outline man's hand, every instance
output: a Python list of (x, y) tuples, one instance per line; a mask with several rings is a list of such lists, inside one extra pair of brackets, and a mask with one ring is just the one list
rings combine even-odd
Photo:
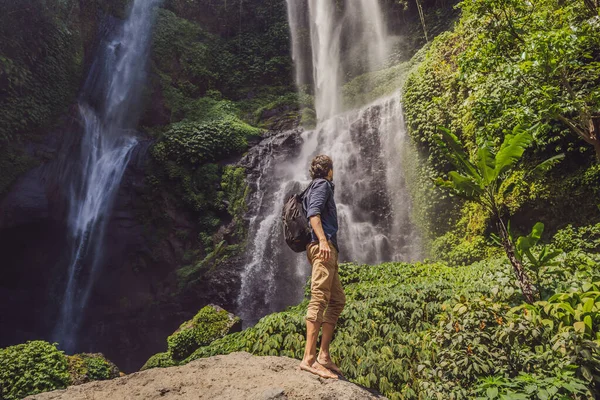
[(326, 239), (322, 239), (320, 240), (319, 241), (319, 257), (324, 258), (322, 259), (327, 260), (330, 258), (331, 254), (331, 250), (328, 242)]

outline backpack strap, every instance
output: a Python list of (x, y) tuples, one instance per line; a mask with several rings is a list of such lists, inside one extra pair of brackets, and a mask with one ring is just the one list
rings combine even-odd
[(305, 195), (312, 186), (312, 181), (311, 184), (310, 184), (298, 195), (302, 198), (304, 198)]

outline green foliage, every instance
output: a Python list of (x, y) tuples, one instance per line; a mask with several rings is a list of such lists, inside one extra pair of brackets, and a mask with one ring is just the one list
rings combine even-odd
[(84, 353), (71, 356), (67, 356), (69, 373), (71, 377), (71, 380), (70, 384), (75, 385), (97, 380), (106, 380), (115, 378), (119, 376), (119, 371), (117, 367), (109, 361), (101, 354), (93, 354)]
[[(485, 144), (497, 149), (507, 135), (518, 125), (530, 130), (538, 146), (526, 154), (521, 165), (505, 185), (513, 193), (500, 201), (515, 217), (513, 221), (519, 230), (526, 230), (537, 221), (543, 221), (551, 234), (567, 223), (578, 225), (597, 222), (597, 180), (588, 179), (598, 171), (593, 164), (593, 152), (588, 144), (569, 133), (573, 126), (583, 131), (582, 121), (598, 112), (597, 82), (598, 38), (597, 19), (591, 15), (584, 2), (561, 2), (552, 0), (535, 2), (468, 0), (461, 3), (462, 17), (453, 30), (437, 37), (428, 49), (423, 61), (411, 71), (403, 90), (405, 115), (410, 134), (420, 154), (421, 162), (415, 164), (419, 181), (414, 190), (416, 194), (415, 211), (427, 218), (419, 222), (423, 228), (426, 243), (455, 229), (457, 204), (449, 208), (448, 200), (423, 184), (427, 179), (449, 172), (449, 164), (435, 139), (437, 126), (447, 126), (461, 141), (471, 157)], [(554, 156), (558, 151), (566, 154), (560, 168), (529, 175), (526, 183), (522, 178), (542, 160)], [(454, 232), (460, 238), (461, 232)]]
[(161, 368), (170, 367), (178, 364), (172, 359), (170, 352), (164, 352), (162, 353), (158, 353), (150, 357), (142, 367), (140, 370), (141, 371), (152, 368)]
[[(590, 121), (600, 105), (600, 93), (597, 88), (600, 77), (598, 66), (600, 61), (600, 34), (597, 28), (597, 21), (582, 1), (565, 3), (554, 0), (539, 1), (535, 4), (517, 1), (494, 1), (468, 0), (461, 4), (465, 17), (479, 22), (475, 28), (478, 34), (466, 49), (461, 65), (461, 70), (467, 85), (478, 89), (471, 95), (476, 116), (485, 116), (488, 132), (492, 132), (499, 127), (506, 128), (516, 123), (531, 125), (541, 120), (543, 124), (537, 126), (536, 135), (551, 143), (558, 132), (548, 130), (548, 124), (555, 124), (571, 131), (590, 143)], [(484, 92), (490, 83), (501, 84), (502, 94), (498, 91), (492, 96)]]
[[(0, 100), (0, 141), (18, 139), (21, 134), (29, 134), (52, 123), (60, 113), (64, 112), (76, 94), (82, 72), (82, 60), (83, 56), (82, 41), (78, 27), (78, 3), (74, 1), (51, 2), (44, 0), (30, 0), (22, 2), (5, 2), (0, 20), (0, 85), (3, 89), (3, 94)], [(23, 29), (24, 25), (30, 28)]]
[(554, 243), (557, 247), (567, 251), (579, 250), (583, 251), (596, 253), (600, 252), (600, 224), (596, 224), (577, 228), (569, 225), (555, 234), (554, 239)]
[[(312, 97), (307, 95), (303, 95), (295, 93), (288, 93), (281, 96), (276, 96), (271, 102), (268, 97), (256, 99), (259, 107), (252, 113), (252, 121), (255, 125), (269, 129), (268, 128), (283, 118), (289, 119), (293, 121), (297, 119), (299, 115), (298, 108), (303, 106), (303, 110), (313, 110), (308, 107), (312, 106)], [(248, 102), (243, 102), (247, 104)]]
[(477, 235), (467, 239), (458, 235), (453, 231), (447, 233), (433, 241), (430, 249), (431, 255), (434, 259), (444, 261), (456, 265), (470, 265), (471, 263), (485, 259), (495, 251), (487, 240), (482, 236)]
[[(544, 325), (556, 333), (575, 331), (582, 334), (585, 339), (595, 339), (600, 338), (600, 293), (598, 290), (598, 283), (587, 283), (584, 288), (584, 292), (566, 293), (555, 294), (546, 301), (537, 302), (534, 306), (525, 305), (515, 309), (515, 313), (523, 309), (527, 310), (527, 319), (534, 324)], [(558, 322), (558, 326), (554, 325)]]
[[(523, 254), (527, 256), (531, 267), (537, 271), (558, 255), (553, 252), (547, 253), (544, 248), (538, 259), (533, 256), (528, 250), (539, 241), (544, 226), (538, 223), (534, 228), (531, 235), (520, 238), (516, 244), (510, 233), (510, 225), (508, 230), (504, 224), (500, 198), (507, 196), (512, 192), (514, 186), (503, 184), (513, 172), (514, 167), (520, 160), (525, 150), (531, 143), (533, 138), (529, 132), (516, 127), (511, 134), (506, 135), (496, 154), (486, 141), (477, 150), (475, 161), (471, 162), (462, 145), (456, 136), (446, 129), (440, 128), (444, 141), (437, 139), (438, 145), (443, 150), (457, 170), (448, 172), (449, 181), (439, 178), (435, 181), (437, 185), (442, 187), (465, 199), (478, 203), (485, 209), (489, 216), (493, 216), (500, 234), (500, 241), (505, 250), (519, 280), (527, 302), (533, 301), (534, 291), (522, 265)], [(563, 157), (559, 155), (551, 158), (539, 164), (533, 171), (546, 170)]]
[(224, 310), (218, 310), (212, 306), (206, 306), (197, 313), (192, 320), (187, 321), (182, 324), (176, 332), (167, 338), (169, 356), (174, 360), (181, 360), (187, 357), (199, 347), (207, 345), (216, 339), (225, 335), (234, 324), (239, 322), (239, 318), (230, 319), (229, 314)]
[(558, 263), (554, 260), (563, 253), (562, 250), (553, 250), (548, 246), (537, 246), (538, 250), (537, 252), (532, 252), (533, 248), (537, 245), (540, 240), (544, 230), (544, 224), (539, 222), (533, 226), (531, 233), (526, 236), (522, 236), (515, 240), (515, 256), (522, 262), (524, 262), (525, 267), (535, 273), (537, 277), (537, 282), (540, 281), (539, 275), (541, 269), (549, 266), (558, 265)]
[(30, 341), (26, 343), (0, 349), (0, 398), (9, 400), (21, 398), (43, 392), (59, 389), (63, 389), (69, 385), (76, 385), (92, 381), (112, 379), (119, 376), (119, 369), (101, 354), (89, 354), (85, 353), (67, 356), (56, 348), (56, 344), (52, 344), (42, 341)]
[[(518, 288), (504, 259), (492, 259), (468, 266), (451, 267), (438, 263), (413, 264), (387, 263), (375, 266), (344, 264), (340, 266), (341, 279), (346, 293), (347, 303), (339, 321), (332, 347), (332, 356), (350, 381), (378, 390), (391, 399), (444, 398), (466, 399), (493, 393), (495, 389), (506, 398), (514, 393), (529, 393), (535, 385), (542, 399), (544, 390), (557, 393), (574, 398), (589, 398), (594, 387), (593, 379), (600, 378), (596, 360), (600, 355), (598, 339), (591, 334), (598, 329), (596, 304), (587, 314), (582, 310), (589, 298), (598, 299), (595, 285), (586, 285), (566, 294), (558, 291), (594, 280), (596, 265), (560, 265), (565, 276), (557, 276), (550, 272), (541, 273), (549, 292), (557, 293), (551, 302), (574, 304), (570, 325), (558, 328), (565, 315), (560, 310), (538, 318), (530, 310), (544, 311), (546, 301), (524, 306), (519, 303)], [(185, 363), (198, 358), (240, 351), (261, 355), (287, 356), (299, 359), (303, 357), (307, 300), (299, 305), (261, 319), (256, 325), (241, 332), (230, 334), (198, 349), (180, 363)], [(575, 317), (583, 321), (588, 315), (594, 321), (589, 334), (575, 329)], [(551, 320), (554, 325), (550, 330), (547, 320)]]
[(489, 377), (481, 380), (476, 390), (479, 399), (504, 399), (508, 400), (529, 399), (537, 399), (542, 400), (556, 398), (585, 399), (589, 397), (589, 392), (583, 381), (575, 377), (573, 372), (569, 371), (565, 371), (554, 377), (548, 377), (532, 374), (522, 373), (513, 379), (507, 379), (503, 377)]
[(228, 212), (233, 218), (235, 225), (235, 233), (239, 239), (245, 238), (246, 230), (246, 224), (244, 220), (244, 216), (247, 210), (247, 201), (250, 189), (245, 180), (246, 176), (244, 168), (239, 167), (227, 166), (224, 170), (221, 185), (228, 203)]
[[(210, 266), (215, 266), (230, 256), (239, 253), (240, 247), (236, 244), (245, 239), (246, 224), (243, 218), (248, 187), (245, 183), (245, 173), (243, 169), (216, 164), (228, 157), (237, 157), (247, 148), (249, 139), (260, 137), (261, 131), (237, 119), (232, 113), (236, 109), (231, 102), (204, 98), (199, 100), (206, 107), (197, 109), (194, 116), (202, 119), (197, 121), (186, 120), (170, 125), (152, 149), (154, 162), (151, 168), (154, 185), (152, 189), (159, 202), (164, 201), (164, 192), (170, 193), (173, 197), (172, 201), (191, 211), (196, 218), (198, 231), (194, 232), (185, 231), (185, 238), (199, 238), (189, 240), (194, 251), (189, 252), (190, 257), (182, 261), (189, 264), (177, 272), (184, 287), (192, 280), (202, 278), (197, 274)], [(215, 244), (223, 240), (213, 237), (220, 225), (234, 221), (233, 232), (226, 239), (230, 245), (221, 244), (218, 250), (213, 248)]]
[(178, 330), (167, 338), (168, 352), (160, 353), (151, 356), (141, 369), (160, 368), (184, 364), (189, 361), (185, 359), (199, 349), (224, 336), (235, 326), (240, 323), (239, 317), (231, 317), (228, 312), (211, 305), (201, 309), (192, 319), (181, 324)]
[[(437, 139), (439, 148), (443, 150), (451, 162), (458, 170), (448, 172), (449, 180), (438, 178), (436, 184), (467, 200), (474, 201), (480, 204), (492, 215), (500, 218), (500, 197), (504, 197), (511, 192), (514, 187), (501, 184), (508, 178), (527, 147), (531, 144), (533, 138), (531, 134), (517, 126), (511, 134), (507, 134), (497, 152), (492, 149), (488, 143), (482, 144), (477, 150), (475, 161), (471, 162), (463, 149), (463, 145), (456, 136), (446, 129), (440, 128), (444, 141)], [(538, 168), (543, 169), (559, 158), (555, 157), (541, 163)]]
[[(154, 35), (153, 57), (155, 68), (162, 72), (161, 86), (167, 97), (179, 94), (193, 99), (212, 90), (217, 90), (229, 98), (240, 99), (250, 90), (263, 85), (284, 86), (291, 90), (291, 61), (289, 57), (289, 34), (287, 26), (287, 15), (284, 3), (273, 0), (251, 4), (235, 0), (220, 4), (210, 1), (189, 2), (172, 0), (166, 3), (169, 10), (160, 10)], [(240, 18), (244, 18), (244, 25), (239, 24)]]
[(7, 400), (18, 399), (41, 392), (65, 388), (70, 382), (67, 360), (62, 351), (57, 350), (56, 345), (41, 341), (29, 341), (27, 343), (0, 349), (0, 387), (0, 397)]
[(261, 135), (259, 130), (233, 118), (214, 120), (204, 122), (194, 122), (184, 121), (170, 125), (169, 129), (165, 132), (164, 139), (153, 148), (153, 153), (159, 161), (171, 160), (176, 162), (180, 165), (187, 165), (192, 167), (226, 157), (233, 154), (239, 154), (247, 148), (247, 138)]

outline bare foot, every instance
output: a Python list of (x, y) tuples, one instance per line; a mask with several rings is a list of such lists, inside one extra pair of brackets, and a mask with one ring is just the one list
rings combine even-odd
[(334, 374), (328, 369), (319, 363), (315, 361), (312, 365), (307, 365), (309, 364), (303, 361), (300, 364), (300, 369), (314, 374), (327, 379), (338, 379), (338, 376)]
[(317, 363), (318, 363), (328, 369), (342, 376), (343, 376), (343, 374), (341, 370), (336, 364), (331, 361), (331, 359), (327, 359), (320, 360), (322, 359), (317, 359)]

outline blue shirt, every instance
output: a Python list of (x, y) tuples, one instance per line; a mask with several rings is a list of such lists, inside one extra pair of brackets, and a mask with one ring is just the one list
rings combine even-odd
[[(326, 238), (331, 241), (337, 250), (339, 251), (337, 240), (338, 223), (336, 203), (334, 199), (334, 184), (325, 179), (319, 178), (313, 181), (303, 200), (303, 205), (309, 220), (313, 216), (320, 215), (322, 225)], [(318, 242), (318, 239), (311, 227), (312, 242)]]

